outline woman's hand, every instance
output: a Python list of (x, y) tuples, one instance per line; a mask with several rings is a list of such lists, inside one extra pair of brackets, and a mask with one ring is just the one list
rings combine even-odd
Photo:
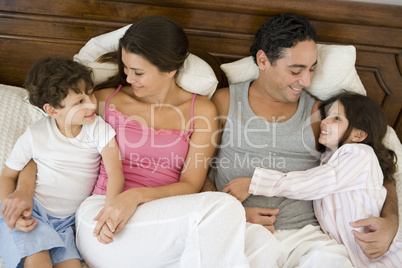
[(14, 192), (7, 196), (2, 205), (2, 211), (1, 209), (2, 216), (5, 222), (11, 231), (15, 226), (16, 228), (16, 223), (20, 217), (26, 218), (24, 219), (29, 219), (31, 215), (33, 207), (33, 201), (32, 196), (16, 189)]
[(93, 235), (98, 238), (98, 241), (105, 244), (113, 242), (113, 238), (116, 233), (123, 228), (123, 227), (132, 216), (135, 212), (139, 204), (136, 194), (135, 187), (116, 196), (107, 202), (102, 210), (98, 214), (93, 220), (98, 222), (95, 227)]
[(226, 187), (221, 191), (227, 193), (237, 198), (240, 202), (242, 202), (247, 199), (250, 195), (248, 192), (249, 187), (251, 182), (251, 178), (249, 177), (241, 177), (233, 180), (226, 184)]

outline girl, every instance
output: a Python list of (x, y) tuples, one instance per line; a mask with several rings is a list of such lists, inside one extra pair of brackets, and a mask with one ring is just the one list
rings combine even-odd
[(318, 142), (327, 148), (327, 153), (323, 155), (322, 164), (309, 170), (284, 173), (277, 171), (259, 168), (255, 170), (252, 178), (238, 178), (228, 183), (223, 191), (227, 192), (236, 197), (242, 202), (251, 194), (269, 196), (284, 196), (289, 198), (305, 200), (314, 200), (314, 207), (316, 216), (323, 230), (340, 243), (345, 244), (354, 267), (400, 267), (402, 260), (400, 252), (402, 241), (400, 233), (395, 239), (388, 252), (381, 257), (373, 260), (366, 257), (354, 240), (350, 223), (360, 219), (379, 216), (386, 197), (386, 191), (383, 185), (383, 180), (393, 181), (393, 175), (396, 170), (396, 156), (394, 152), (386, 148), (382, 142), (387, 130), (386, 116), (379, 105), (367, 97), (352, 93), (345, 92), (323, 103), (322, 108), (331, 104), (327, 117), (321, 122), (321, 131)]

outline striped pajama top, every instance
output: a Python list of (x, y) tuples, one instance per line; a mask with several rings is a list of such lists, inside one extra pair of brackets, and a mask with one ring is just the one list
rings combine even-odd
[[(324, 232), (334, 239), (346, 246), (352, 262), (355, 267), (402, 267), (402, 231), (400, 227), (388, 252), (379, 258), (372, 260), (366, 257), (354, 239), (352, 232), (353, 228), (348, 224), (354, 221), (371, 217), (379, 217), (386, 197), (386, 190), (383, 186), (383, 175), (377, 158), (372, 148), (364, 144), (344, 144), (334, 154), (325, 156), (320, 166), (304, 171), (296, 171), (287, 173), (261, 168), (256, 168), (248, 192), (254, 195), (277, 196), (303, 200), (313, 200), (315, 214)], [(368, 232), (359, 228), (361, 232)]]

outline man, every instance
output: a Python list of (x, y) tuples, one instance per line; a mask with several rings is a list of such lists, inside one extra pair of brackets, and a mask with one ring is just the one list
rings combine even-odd
[[(318, 101), (302, 89), (310, 85), (310, 80), (317, 62), (316, 34), (314, 28), (305, 18), (292, 14), (284, 13), (270, 19), (256, 33), (254, 43), (249, 50), (260, 70), (258, 80), (242, 83), (218, 90), (212, 99), (218, 110), (222, 131), (221, 144), (210, 174), (220, 192), (229, 181), (239, 177), (251, 177), (256, 167), (270, 168), (285, 172), (309, 169), (319, 164), (318, 152), (316, 148), (316, 140), (320, 132), (319, 125)], [(279, 266), (292, 267), (296, 266), (305, 267), (333, 266), (340, 267), (351, 266), (345, 248), (323, 234), (315, 217), (311, 201), (293, 200), (281, 197), (251, 196), (243, 202), (248, 221), (266, 226), (281, 241), (283, 253), (278, 262)], [(383, 218), (364, 219), (352, 224), (353, 227), (369, 227), (373, 232), (367, 234), (354, 231), (356, 241), (368, 257), (375, 258), (385, 253), (388, 249), (398, 229), (396, 192), (394, 185), (386, 185), (388, 192), (388, 198), (383, 210)]]

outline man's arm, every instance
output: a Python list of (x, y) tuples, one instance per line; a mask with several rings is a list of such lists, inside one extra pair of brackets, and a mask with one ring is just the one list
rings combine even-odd
[(201, 190), (201, 192), (212, 191), (217, 191), (217, 190), (213, 182), (212, 181), (209, 177), (207, 177)]
[(352, 231), (356, 241), (366, 256), (372, 259), (380, 257), (387, 252), (397, 232), (399, 223), (398, 218), (398, 200), (394, 182), (384, 182), (384, 186), (387, 190), (387, 196), (381, 213), (381, 217), (364, 219), (349, 224), (355, 228), (364, 227), (368, 227), (370, 231), (369, 233), (362, 233), (355, 230)]

